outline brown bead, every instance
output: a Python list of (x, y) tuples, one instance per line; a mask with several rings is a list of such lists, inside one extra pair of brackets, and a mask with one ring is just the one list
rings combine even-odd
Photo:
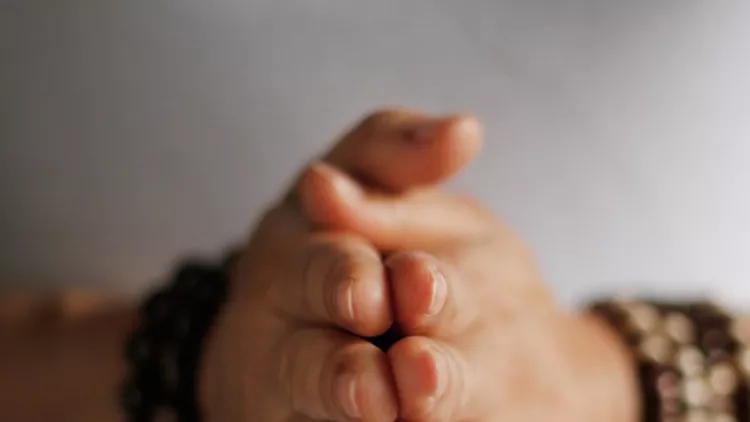
[(673, 352), (671, 343), (665, 335), (653, 334), (645, 337), (641, 342), (639, 348), (640, 351), (643, 356), (655, 362), (663, 364), (668, 362), (671, 357)]
[(704, 350), (714, 350), (718, 349), (722, 350), (726, 350), (728, 346), (732, 343), (732, 339), (728, 332), (718, 329), (710, 329), (704, 333), (701, 340)]
[(744, 345), (750, 350), (750, 317), (734, 320), (724, 310), (712, 303), (666, 303), (620, 300), (613, 302), (603, 302), (592, 308), (592, 312), (609, 323), (637, 357), (645, 422), (725, 422), (750, 421), (750, 351), (738, 350)]
[(702, 378), (692, 378), (684, 381), (682, 385), (682, 392), (684, 400), (689, 406), (696, 407), (704, 406), (710, 401), (711, 395), (711, 390), (709, 384)]
[(709, 406), (712, 411), (720, 413), (732, 413), (734, 409), (734, 404), (732, 398), (728, 396), (714, 396), (711, 400)]
[(709, 413), (704, 410), (700, 409), (691, 409), (687, 411), (687, 412), (683, 420), (685, 422), (711, 422)]
[(744, 345), (750, 345), (750, 317), (745, 316), (734, 320), (731, 325), (731, 331), (735, 339), (739, 342)]
[(728, 363), (722, 363), (709, 368), (709, 382), (715, 393), (721, 395), (726, 396), (732, 394), (736, 388), (738, 383), (738, 379), (735, 367)]
[(731, 354), (727, 351), (719, 349), (715, 349), (708, 352), (708, 356), (707, 363), (710, 366), (716, 365), (722, 363), (733, 362), (734, 360)]
[(698, 348), (691, 346), (683, 347), (676, 352), (676, 364), (686, 377), (693, 377), (703, 373), (705, 364), (705, 357), (701, 351)]
[(718, 413), (714, 415), (713, 415), (711, 419), (711, 422), (737, 422), (737, 418), (735, 418), (732, 414), (726, 413)]
[(689, 318), (682, 314), (674, 312), (676, 313), (671, 313), (665, 316), (663, 323), (665, 332), (676, 342), (682, 344), (687, 344), (693, 341), (694, 337), (694, 328)]
[(632, 327), (641, 332), (649, 332), (654, 330), (657, 328), (660, 319), (658, 311), (652, 306), (641, 303), (637, 303), (628, 307), (627, 310)]
[(661, 410), (660, 412), (662, 417), (678, 416), (682, 413), (683, 409), (680, 402), (676, 399), (665, 399), (663, 398), (661, 402)]
[(694, 319), (700, 319), (706, 321), (710, 321), (714, 322), (729, 319), (725, 311), (720, 307), (714, 303), (710, 302), (697, 302), (690, 304), (688, 312), (692, 315)]
[(679, 376), (673, 371), (668, 370), (658, 374), (656, 377), (656, 387), (661, 397), (668, 399), (678, 398), (680, 394), (679, 383)]
[(619, 331), (622, 331), (619, 329), (628, 324), (624, 310), (612, 305), (603, 303), (595, 305), (591, 308), (591, 312), (599, 317), (604, 319)]
[(750, 376), (750, 348), (743, 348), (738, 355), (738, 365), (741, 370), (746, 376)]

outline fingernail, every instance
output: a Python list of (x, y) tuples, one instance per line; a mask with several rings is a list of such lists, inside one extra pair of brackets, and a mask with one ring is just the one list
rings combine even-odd
[(422, 349), (415, 355), (402, 379), (404, 383), (403, 387), (416, 397), (423, 404), (420, 404), (428, 410), (432, 408), (443, 394), (446, 388), (446, 372), (447, 368), (442, 351), (435, 347), (424, 345)]
[(455, 123), (452, 128), (453, 132), (457, 136), (461, 138), (471, 137), (475, 137), (480, 136), (481, 127), (475, 117), (467, 116), (463, 116), (455, 119)]
[(331, 175), (331, 182), (334, 188), (339, 195), (346, 198), (353, 199), (361, 196), (361, 190), (359, 186), (353, 181), (347, 177), (341, 174), (336, 173), (332, 171), (330, 175)]
[(428, 354), (432, 355), (435, 365), (435, 386), (432, 397), (435, 400), (443, 396), (447, 387), (448, 369), (447, 358), (444, 351), (436, 346), (432, 345), (428, 347)]
[(329, 182), (338, 193), (344, 195), (358, 195), (361, 191), (358, 185), (339, 170), (329, 164), (322, 161), (315, 161), (310, 166), (311, 171), (316, 174), (321, 178)]
[(438, 314), (444, 306), (447, 298), (447, 284), (445, 279), (441, 272), (435, 268), (431, 268), (430, 270), (432, 281), (430, 303), (427, 312), (427, 316), (433, 316)]
[(360, 418), (361, 415), (357, 401), (358, 391), (358, 385), (357, 378), (354, 374), (348, 373), (340, 375), (337, 381), (337, 389), (338, 399), (346, 415), (353, 418)]
[(344, 287), (343, 303), (341, 308), (343, 315), (348, 321), (353, 322), (355, 319), (353, 304), (353, 286), (348, 285)]

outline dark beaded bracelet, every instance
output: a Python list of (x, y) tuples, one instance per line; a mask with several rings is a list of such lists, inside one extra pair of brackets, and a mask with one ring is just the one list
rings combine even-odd
[(200, 422), (201, 416), (197, 404), (197, 370), (204, 340), (228, 294), (230, 272), (237, 254), (232, 254), (223, 264), (215, 265), (195, 260), (190, 260), (181, 265), (167, 285), (149, 297), (140, 309), (140, 324), (131, 335), (126, 346), (126, 356), (129, 372), (122, 389), (121, 406), (129, 422), (152, 422), (160, 412), (172, 412), (178, 422)]
[(748, 412), (748, 371), (742, 366), (742, 357), (746, 355), (746, 343), (744, 339), (750, 340), (750, 332), (737, 329), (740, 319), (733, 318), (721, 308), (709, 303), (668, 304), (650, 301), (620, 301), (598, 302), (591, 307), (592, 312), (608, 322), (631, 349), (637, 368), (640, 383), (643, 422), (689, 421), (713, 421), (730, 422), (750, 420)]

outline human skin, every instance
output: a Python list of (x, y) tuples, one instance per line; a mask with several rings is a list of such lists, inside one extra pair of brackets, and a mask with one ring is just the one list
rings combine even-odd
[[(0, 299), (0, 401), (5, 418), (22, 421), (113, 421), (124, 420), (119, 408), (119, 388), (126, 371), (122, 350), (126, 337), (137, 323), (137, 304), (126, 298), (109, 298), (95, 292), (64, 291), (59, 293), (46, 291), (23, 291), (15, 293), (6, 290)], [(434, 184), (458, 171), (467, 159), (439, 148), (425, 154), (425, 150), (405, 146), (424, 144), (447, 134), (438, 133), (419, 135), (422, 119), (403, 114), (400, 125), (394, 121), (386, 122), (373, 117), (342, 138), (325, 156), (326, 160), (363, 181), (369, 179), (391, 184), (395, 188)], [(282, 214), (290, 217), (288, 225), (260, 225), (250, 245), (260, 245), (260, 236), (284, 238), (291, 228), (303, 228), (288, 248), (277, 249), (278, 255), (250, 276), (236, 277), (235, 283), (240, 284), (281, 267), (274, 267), (288, 259), (301, 258), (302, 251), (323, 250), (314, 260), (322, 272), (325, 265), (343, 265), (340, 275), (345, 278), (348, 259), (373, 263), (362, 270), (384, 274), (378, 256), (366, 241), (349, 236), (314, 234), (294, 204), (297, 198), (295, 185), (266, 218), (266, 223)], [(218, 381), (227, 378), (222, 371), (241, 371), (245, 366), (268, 365), (273, 361), (247, 361), (217, 366), (210, 359), (220, 349), (231, 349), (238, 339), (246, 339), (246, 348), (270, 340), (251, 332), (234, 331), (224, 323), (242, 297), (234, 295), (207, 342), (207, 351), (199, 369), (203, 392), (218, 390), (217, 396), (226, 399), (214, 401), (201, 398), (201, 406), (208, 419), (231, 412), (236, 405), (231, 399), (240, 396), (243, 403), (248, 401), (249, 388), (272, 389), (279, 384), (275, 379), (243, 379), (236, 385)], [(386, 296), (382, 295), (365, 307), (372, 315), (352, 321), (354, 332), (376, 334), (389, 326), (392, 319)], [(366, 296), (385, 288), (384, 280), (374, 281), (368, 272), (361, 286)], [(302, 281), (299, 269), (285, 281), (292, 286)], [(290, 287), (291, 300), (311, 300)], [(265, 393), (249, 399), (252, 404), (266, 399)], [(293, 406), (286, 414), (302, 415)], [(226, 333), (228, 340), (220, 342), (218, 333)], [(283, 403), (291, 399), (280, 395), (276, 398)], [(416, 158), (426, 165), (412, 166)], [(255, 418), (250, 407), (251, 420), (276, 420)], [(284, 317), (290, 324), (298, 319)], [(358, 263), (351, 269), (359, 271)], [(373, 143), (378, 138), (384, 142)], [(381, 409), (380, 414), (389, 414)]]
[[(291, 189), (274, 204), (253, 232), (232, 279), (233, 291), (206, 342), (206, 352), (200, 366), (200, 404), (207, 421), (394, 421), (467, 421), (586, 420), (635, 421), (637, 402), (626, 354), (610, 331), (585, 314), (568, 314), (558, 309), (540, 281), (527, 248), (489, 212), (471, 200), (441, 193), (437, 185), (462, 169), (479, 151), (480, 129), (475, 119), (465, 116), (435, 118), (401, 110), (373, 114), (342, 137), (327, 154), (304, 170)], [(0, 382), (0, 399), (5, 414), (16, 420), (111, 420), (121, 420), (115, 397), (124, 368), (120, 351), (126, 335), (136, 321), (132, 303), (86, 308), (84, 312), (64, 308), (57, 319), (36, 322), (32, 328), (2, 330), (0, 345), (4, 376)], [(385, 353), (367, 340), (394, 325), (403, 338)]]
[[(240, 340), (216, 353), (229, 375), (216, 385), (246, 385), (228, 390), (247, 393), (228, 402), (217, 393), (228, 389), (212, 387), (206, 403), (224, 403), (213, 407), (234, 410), (215, 420), (245, 421), (252, 415), (264, 420), (408, 421), (636, 421), (638, 408), (633, 377), (625, 350), (608, 329), (586, 314), (570, 314), (559, 309), (540, 279), (531, 256), (524, 244), (490, 212), (468, 198), (439, 192), (435, 184), (461, 168), (479, 151), (479, 123), (469, 117), (432, 118), (402, 111), (390, 111), (371, 116), (320, 162), (312, 163), (286, 200), (272, 211), (251, 240), (248, 255), (237, 276), (245, 302), (230, 306), (224, 323), (231, 332), (254, 333), (252, 345)], [(277, 271), (301, 260), (277, 261), (267, 273), (260, 269), (282, 256), (300, 233), (312, 237), (315, 254), (329, 260), (324, 264), (307, 262), (303, 284), (292, 285), (297, 297), (288, 289), (294, 274)], [(361, 338), (380, 334), (393, 322), (403, 337), (385, 353)], [(347, 149), (347, 139), (357, 139), (359, 151), (374, 148), (382, 153), (359, 156), (371, 163), (348, 167), (338, 161), (357, 153)], [(430, 134), (415, 142), (414, 134)], [(221, 328), (216, 341), (225, 343)]]

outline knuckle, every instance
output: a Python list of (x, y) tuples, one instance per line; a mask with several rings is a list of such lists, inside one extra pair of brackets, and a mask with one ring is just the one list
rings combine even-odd
[(328, 275), (328, 280), (330, 284), (337, 285), (343, 283), (353, 283), (360, 277), (361, 261), (354, 254), (341, 251), (338, 251), (336, 255), (332, 257), (331, 264)]
[(352, 360), (352, 357), (357, 355), (358, 351), (362, 350), (363, 345), (358, 342), (348, 342), (339, 346), (331, 355), (331, 361), (333, 365), (334, 372), (337, 373), (343, 370), (350, 369), (350, 365)]
[(352, 311), (343, 308), (351, 306), (349, 296), (356, 283), (361, 280), (364, 266), (361, 258), (350, 252), (339, 251), (332, 259), (326, 283), (329, 287), (329, 291), (327, 305), (330, 312), (335, 313), (336, 316), (341, 317), (346, 313), (350, 318), (354, 315), (349, 315)]
[(324, 359), (317, 383), (318, 392), (328, 392), (320, 395), (323, 406), (329, 414), (338, 415), (344, 414), (343, 405), (340, 401), (341, 398), (337, 395), (336, 384), (340, 376), (346, 373), (354, 373), (358, 368), (358, 363), (364, 354), (368, 344), (361, 341), (350, 341), (348, 342), (338, 337), (337, 347), (331, 349), (330, 352)]
[(348, 319), (345, 315), (352, 314), (351, 309), (345, 309), (349, 304), (349, 290), (364, 277), (370, 261), (379, 259), (376, 253), (346, 239), (332, 239), (323, 241), (317, 246), (308, 259), (305, 284), (306, 296), (317, 303), (308, 303), (312, 308), (316, 308), (337, 320), (342, 321)]
[(360, 365), (359, 362), (363, 361), (374, 346), (370, 343), (363, 340), (352, 340), (344, 343), (334, 350), (329, 357), (329, 366), (330, 374), (335, 376), (348, 371), (356, 371)]
[(328, 264), (327, 281), (334, 285), (341, 283), (348, 283), (355, 282), (362, 278), (371, 261), (379, 258), (375, 252), (359, 244), (352, 241), (343, 240), (328, 245), (329, 253), (327, 254), (329, 258)]

